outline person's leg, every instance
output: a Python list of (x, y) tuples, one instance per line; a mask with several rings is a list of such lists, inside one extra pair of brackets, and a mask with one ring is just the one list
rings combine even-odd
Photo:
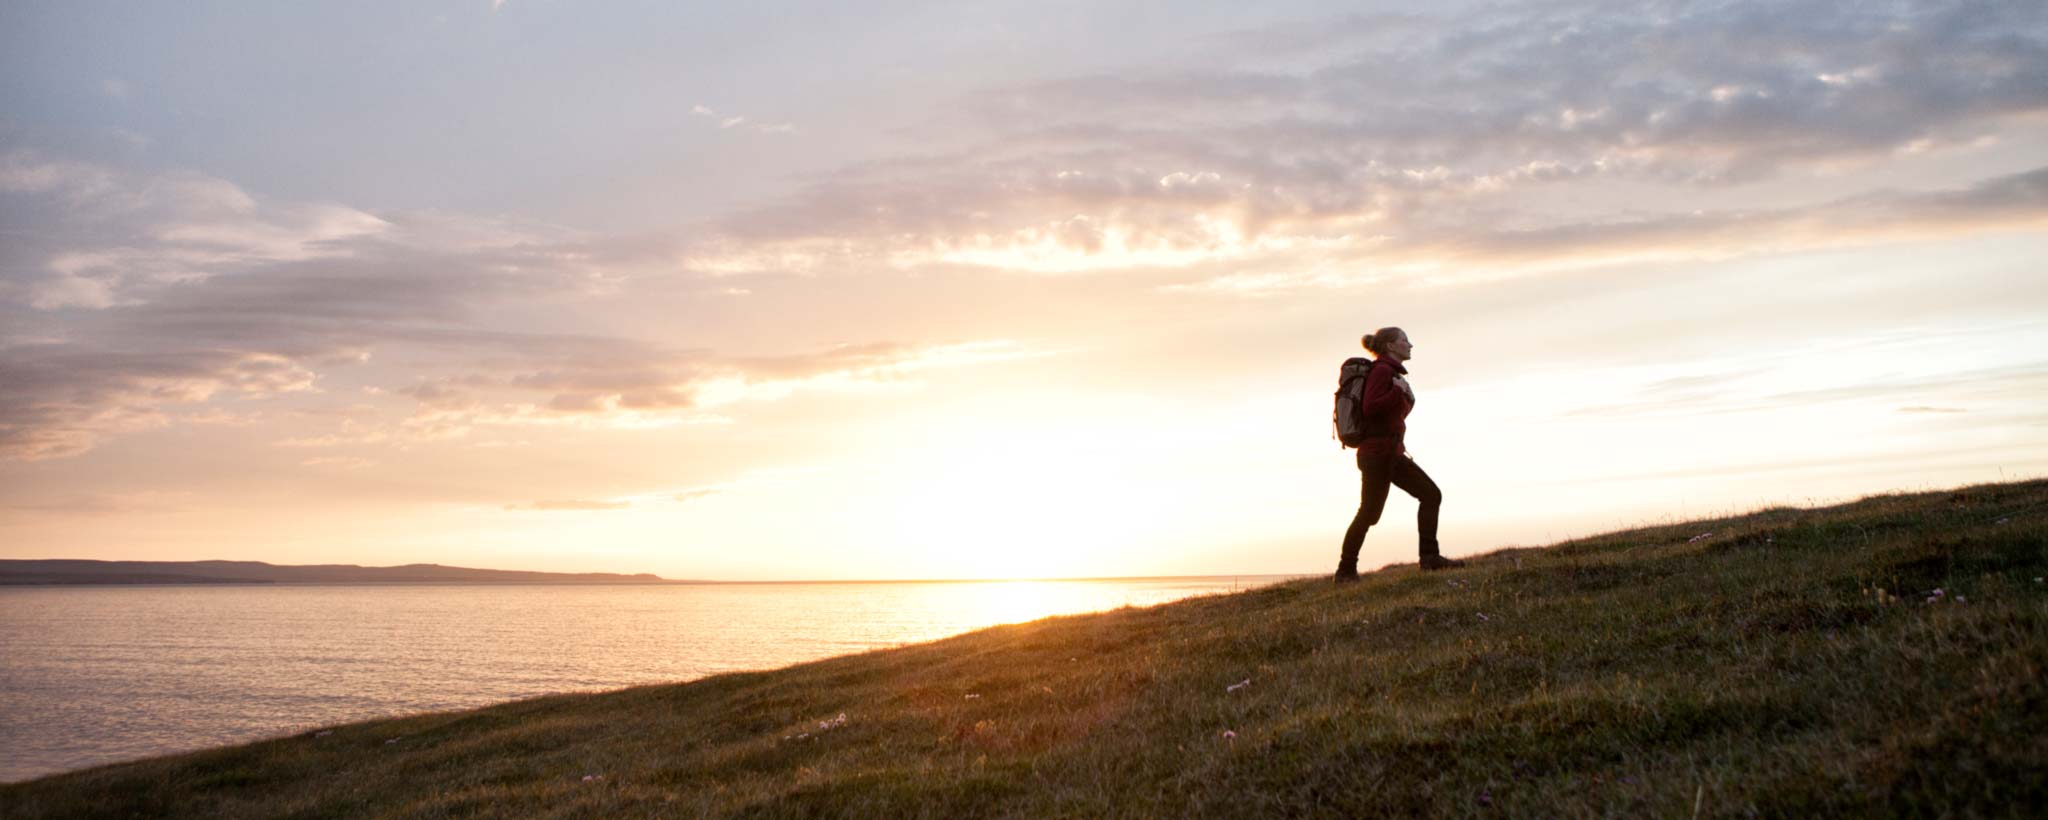
[(1358, 464), (1361, 474), (1361, 503), (1344, 537), (1337, 575), (1339, 579), (1356, 577), (1358, 559), (1366, 533), (1380, 519), (1389, 490), (1390, 464), (1391, 455), (1370, 454), (1362, 450), (1358, 453)]
[(1420, 558), (1425, 568), (1435, 568), (1449, 566), (1461, 566), (1462, 562), (1448, 561), (1441, 558), (1437, 535), (1442, 494), (1440, 489), (1421, 467), (1403, 454), (1390, 464), (1390, 482), (1418, 500), (1418, 529)]

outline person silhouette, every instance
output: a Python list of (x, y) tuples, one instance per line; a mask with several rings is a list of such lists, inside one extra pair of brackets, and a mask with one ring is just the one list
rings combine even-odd
[(1404, 363), (1412, 358), (1413, 344), (1401, 327), (1385, 327), (1363, 337), (1360, 342), (1373, 358), (1361, 400), (1360, 415), (1365, 437), (1357, 449), (1357, 465), (1361, 473), (1361, 503), (1343, 538), (1335, 582), (1346, 583), (1358, 580), (1357, 561), (1368, 529), (1379, 522), (1391, 486), (1399, 487), (1419, 501), (1418, 524), (1420, 563), (1423, 570), (1437, 570), (1464, 566), (1463, 562), (1441, 557), (1437, 536), (1442, 491), (1405, 451), (1405, 419), (1416, 403)]

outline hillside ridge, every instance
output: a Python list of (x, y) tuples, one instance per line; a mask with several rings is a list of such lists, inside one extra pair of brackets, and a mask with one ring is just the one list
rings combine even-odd
[(1826, 816), (2037, 816), (2048, 790), (2048, 583), (2048, 479), (1870, 498), (1818, 509), (1781, 508), (1635, 529), (1475, 557), (1468, 568), (1431, 574), (1394, 566), (1342, 587), (1315, 578), (1150, 607), (1052, 618), (768, 671), (338, 726), (235, 747), (110, 766), (0, 787), (0, 813), (9, 816), (288, 816), (679, 817)]

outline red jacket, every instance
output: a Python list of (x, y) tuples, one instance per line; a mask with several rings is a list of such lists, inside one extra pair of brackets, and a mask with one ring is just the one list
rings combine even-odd
[(1367, 439), (1360, 447), (1361, 452), (1379, 454), (1402, 452), (1406, 417), (1415, 405), (1412, 391), (1402, 377), (1408, 372), (1400, 362), (1384, 359), (1375, 362), (1368, 374), (1361, 403), (1361, 418)]

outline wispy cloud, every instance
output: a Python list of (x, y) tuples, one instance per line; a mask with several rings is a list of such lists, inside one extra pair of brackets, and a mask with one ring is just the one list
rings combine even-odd
[(710, 107), (700, 104), (691, 106), (691, 114), (711, 120), (722, 130), (742, 128), (760, 133), (777, 134), (787, 134), (796, 132), (796, 126), (787, 122), (757, 122), (744, 115), (721, 113)]
[(917, 373), (1048, 355), (1005, 340), (933, 345), (883, 343), (844, 345), (809, 354), (757, 357), (722, 356), (706, 351), (668, 351), (620, 342), (579, 355), (534, 356), (523, 361), (506, 361), (502, 370), (472, 372), (421, 382), (399, 391), (418, 400), (419, 410), (402, 424), (409, 434), (447, 437), (485, 426), (600, 424), (612, 428), (727, 422), (718, 408), (745, 402), (774, 401), (809, 392), (860, 392), (912, 385)]
[(586, 500), (542, 500), (519, 504), (507, 504), (504, 509), (518, 511), (603, 511), (629, 509), (632, 503), (625, 501)]
[(146, 490), (120, 493), (97, 493), (70, 495), (33, 503), (13, 503), (5, 505), (4, 509), (26, 512), (86, 516), (149, 514), (179, 512), (189, 508), (194, 499), (191, 492)]
[(376, 466), (378, 462), (373, 459), (354, 456), (321, 456), (306, 459), (301, 462), (301, 466), (320, 468), (327, 468), (347, 470), (358, 470)]
[[(2019, 365), (1972, 368), (1949, 368), (1940, 372), (1878, 378), (1857, 374), (1844, 374), (1833, 383), (1789, 390), (1775, 388), (1733, 375), (1717, 379), (1711, 388), (1663, 388), (1656, 385), (1645, 385), (1622, 402), (1581, 407), (1563, 414), (1567, 417), (1615, 419), (1656, 417), (1669, 418), (1776, 410), (1785, 408), (1873, 401), (1891, 403), (1934, 394), (1961, 398), (2011, 390), (2048, 390), (2048, 358)], [(1900, 413), (1961, 413), (1962, 408), (1913, 405), (1898, 407)]]

